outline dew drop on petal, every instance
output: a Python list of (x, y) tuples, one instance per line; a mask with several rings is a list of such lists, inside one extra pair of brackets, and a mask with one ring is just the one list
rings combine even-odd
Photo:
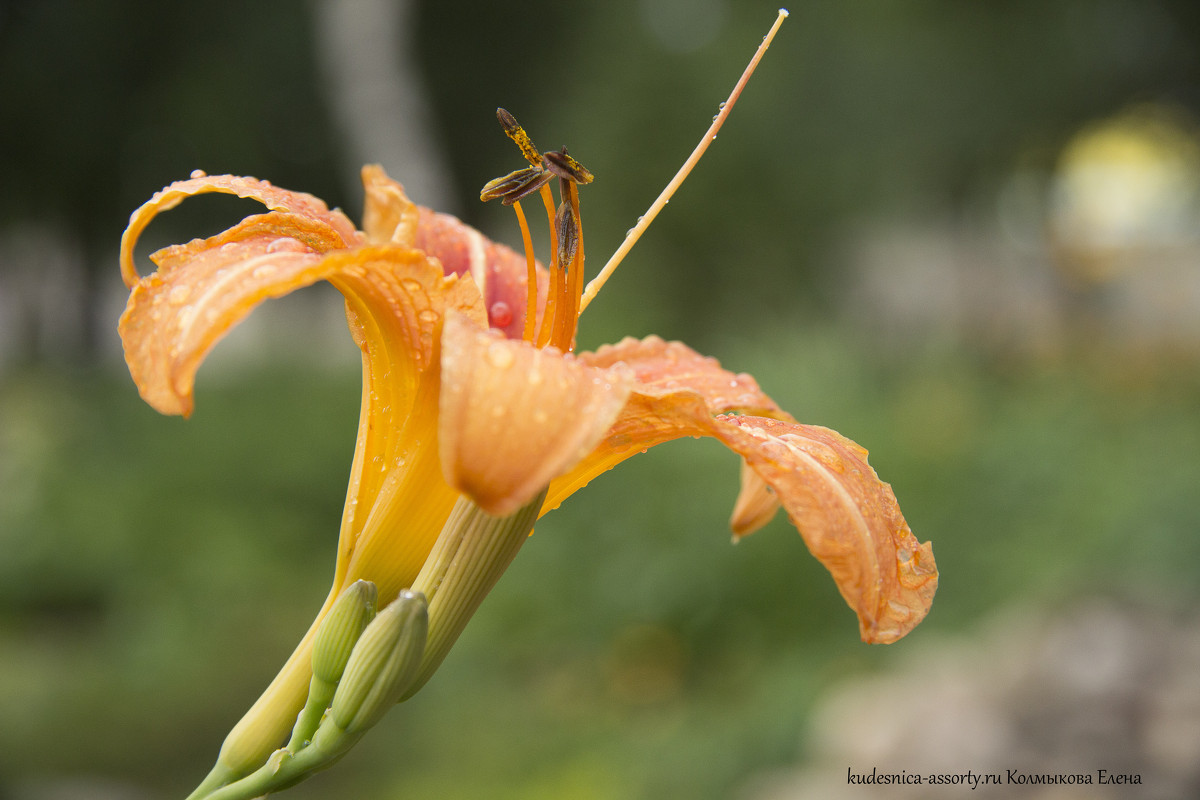
[(299, 252), (307, 249), (303, 243), (296, 239), (291, 237), (282, 237), (269, 243), (265, 249), (267, 253), (290, 252)]
[(487, 353), (487, 359), (492, 366), (499, 369), (505, 369), (511, 366), (514, 361), (514, 356), (510, 349), (502, 342), (494, 342), (489, 347)]
[(172, 288), (167, 297), (168, 302), (172, 305), (181, 305), (187, 301), (190, 295), (190, 286), (182, 284)]
[(490, 306), (489, 313), (489, 319), (491, 327), (506, 327), (512, 322), (513, 316), (512, 310), (508, 303), (501, 301), (497, 301)]
[(418, 312), (418, 319), (422, 322), (428, 324), (436, 323), (439, 317), (438, 313), (432, 309), (426, 308)]
[(252, 277), (260, 280), (268, 278), (275, 274), (277, 270), (275, 266), (267, 264), (255, 268), (252, 273)]
[(782, 442), (774, 439), (765, 440), (761, 445), (761, 451), (765, 457), (774, 461), (780, 461), (788, 458), (790, 454), (788, 446)]
[(189, 176), (192, 179), (198, 179), (202, 178), (207, 177), (207, 173), (201, 169), (194, 169)]

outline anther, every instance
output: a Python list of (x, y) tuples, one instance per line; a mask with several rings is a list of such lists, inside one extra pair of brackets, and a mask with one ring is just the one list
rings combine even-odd
[(573, 210), (565, 200), (559, 206), (556, 214), (555, 223), (558, 244), (557, 259), (561, 269), (568, 270), (573, 260), (579, 243), (579, 227)]
[(503, 108), (497, 108), (496, 112), (497, 118), (507, 135), (517, 144), (526, 160), (535, 167), (542, 167), (542, 158), (528, 135), (512, 114)]
[(565, 146), (559, 151), (549, 151), (542, 154), (542, 159), (546, 169), (562, 179), (569, 180), (577, 184), (587, 184), (592, 182), (594, 178), (593, 173), (569, 155)]
[(480, 199), (485, 202), (495, 199), (500, 199), (503, 205), (510, 205), (537, 191), (554, 176), (540, 166), (530, 166), (510, 173), (502, 177), (491, 180), (483, 188), (480, 193)]

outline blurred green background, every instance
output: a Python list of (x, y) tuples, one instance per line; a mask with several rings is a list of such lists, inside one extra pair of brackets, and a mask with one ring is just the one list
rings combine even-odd
[[(546, 518), (433, 681), (332, 770), (291, 791), (293, 798), (760, 798), (758, 777), (806, 763), (823, 737), (810, 715), (834, 689), (936, 654), (935, 642), (973, 642), (982, 623), (1017, 606), (1041, 617), (1097, 599), (1197, 619), (1200, 446), (1200, 15), (1189, 1), (827, 2), (799, 3), (706, 159), (581, 321), (580, 347), (653, 333), (683, 340), (758, 382), (800, 420), (833, 427), (866, 446), (919, 538), (933, 540), (942, 581), (930, 618), (893, 647), (866, 647), (832, 583), (783, 518), (733, 548), (725, 524), (737, 490), (737, 460), (710, 442), (679, 441), (624, 464)], [(320, 196), (359, 218), (358, 164), (378, 160), (421, 202), (453, 211), (499, 240), (519, 242), (511, 216), (474, 199), (485, 181), (521, 165), (492, 117), (497, 104), (514, 111), (543, 149), (565, 145), (598, 176), (582, 195), (589, 256), (595, 270), (688, 154), (774, 17), (775, 6), (722, 0), (553, 3), (310, 2), (9, 2), (0, 6), (0, 799), (183, 797), (209, 768), (222, 738), (290, 652), (326, 593), (358, 415), (358, 360), (334, 292), (319, 287), (266, 306), (216, 350), (200, 373), (193, 419), (162, 418), (142, 403), (124, 370), (114, 325), (125, 300), (115, 256), (126, 216), (158, 188), (197, 169), (253, 175)], [(252, 209), (206, 196), (156, 221), (146, 247), (211, 234)], [(1107, 764), (1081, 752), (1062, 767), (1090, 771)], [(1200, 760), (1200, 728), (1183, 738)]]

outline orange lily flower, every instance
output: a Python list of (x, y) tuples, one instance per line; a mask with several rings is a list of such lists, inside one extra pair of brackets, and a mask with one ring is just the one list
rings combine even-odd
[[(537, 307), (528, 308), (527, 260), (451, 217), (414, 206), (378, 166), (363, 169), (366, 203), (363, 231), (310, 195), (287, 191), (248, 177), (200, 176), (172, 184), (135, 212), (122, 242), (121, 269), (132, 292), (119, 326), (130, 371), (145, 401), (164, 414), (191, 414), (196, 368), (218, 339), (262, 301), (326, 279), (345, 295), (349, 325), (364, 358), (362, 412), (329, 603), (351, 582), (365, 578), (377, 583), (381, 598), (394, 597), (416, 579), (461, 492), (493, 515), (511, 514), (549, 487), (538, 515), (554, 508), (593, 478), (650, 446), (689, 435), (715, 437), (744, 459), (743, 491), (732, 524), (739, 535), (763, 525), (781, 504), (815, 556), (829, 569), (846, 601), (856, 613), (864, 642), (894, 642), (927, 613), (938, 580), (930, 545), (916, 542), (892, 494), (867, 463), (865, 450), (832, 430), (800, 424), (781, 411), (749, 375), (732, 373), (678, 342), (632, 338), (577, 356), (521, 338), (526, 318), (539, 324), (551, 303), (544, 269), (537, 267)], [(140, 278), (133, 267), (132, 250), (141, 230), (157, 213), (201, 192), (226, 192), (258, 200), (271, 209), (210, 238), (155, 252), (156, 273)], [(254, 761), (275, 747), (298, 711), (309, 676), (311, 631), (258, 705), (279, 710), (255, 719)]]
[[(223, 787), (260, 767), (283, 740), (306, 700), (319, 624), (347, 588), (363, 580), (376, 584), (380, 606), (397, 598), (428, 597), (428, 637), (415, 681), (401, 693), (407, 698), (428, 678), (538, 519), (603, 472), (656, 444), (687, 436), (715, 437), (742, 458), (742, 488), (731, 523), (738, 537), (766, 524), (781, 505), (857, 616), (863, 641), (885, 643), (901, 638), (927, 614), (938, 581), (931, 545), (915, 540), (890, 489), (868, 465), (865, 450), (832, 430), (801, 424), (779, 409), (749, 375), (733, 373), (678, 342), (629, 338), (591, 353), (572, 353), (581, 304), (584, 254), (576, 186), (591, 176), (564, 152), (537, 157), (523, 131), (505, 124), (534, 166), (485, 187), (485, 194), (511, 201), (538, 191), (546, 201), (554, 253), (548, 270), (533, 260), (520, 202), (514, 202), (528, 246), (524, 257), (451, 217), (414, 205), (378, 165), (362, 169), (366, 198), (362, 231), (312, 195), (284, 190), (253, 178), (197, 173), (158, 192), (132, 215), (121, 245), (121, 270), (131, 293), (119, 327), (130, 372), (143, 398), (160, 413), (190, 415), (196, 369), (217, 341), (261, 302), (324, 279), (344, 294), (350, 331), (362, 352), (363, 382), (360, 424), (342, 521), (333, 586), (312, 627), (271, 685), (227, 738), (207, 791)], [(223, 192), (258, 201), (270, 209), (210, 238), (165, 248), (150, 256), (159, 269), (142, 277), (133, 264), (134, 245), (151, 218), (194, 194)], [(541, 169), (559, 175), (563, 200), (556, 212)]]

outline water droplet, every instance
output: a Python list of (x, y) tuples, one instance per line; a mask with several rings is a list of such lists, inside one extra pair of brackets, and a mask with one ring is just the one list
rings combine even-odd
[(777, 440), (767, 440), (762, 443), (761, 448), (763, 455), (770, 459), (777, 461), (788, 459), (790, 455), (790, 451), (787, 445)]
[(490, 345), (487, 352), (487, 359), (492, 366), (498, 369), (507, 369), (514, 363), (514, 355), (507, 345), (503, 342), (496, 341)]
[(207, 173), (203, 170), (199, 169), (194, 169), (190, 174), (190, 179), (197, 179), (207, 177)]
[(719, 104), (719, 108), (720, 110), (724, 110), (727, 104), (727, 102), (722, 100)]
[(405, 278), (401, 280), (401, 286), (407, 291), (411, 293), (417, 293), (422, 291), (422, 284), (417, 280), (410, 278)]
[(297, 239), (290, 237), (282, 237), (269, 243), (266, 248), (266, 253), (291, 252), (300, 252), (307, 249), (305, 245)]
[(182, 284), (172, 288), (167, 297), (168, 303), (175, 305), (181, 305), (186, 302), (190, 295), (190, 286)]
[(431, 309), (426, 308), (418, 312), (418, 319), (422, 322), (428, 324), (432, 324), (436, 323), (439, 317), (438, 313)]
[(501, 301), (494, 302), (489, 310), (489, 319), (491, 327), (506, 327), (512, 322), (513, 316), (512, 310), (508, 303)]
[(255, 268), (252, 273), (252, 278), (262, 280), (270, 277), (277, 272), (277, 268), (272, 265), (262, 265)]
[(233, 242), (229, 242), (224, 244), (220, 247), (220, 252), (228, 254), (236, 252), (238, 249), (238, 245)]

